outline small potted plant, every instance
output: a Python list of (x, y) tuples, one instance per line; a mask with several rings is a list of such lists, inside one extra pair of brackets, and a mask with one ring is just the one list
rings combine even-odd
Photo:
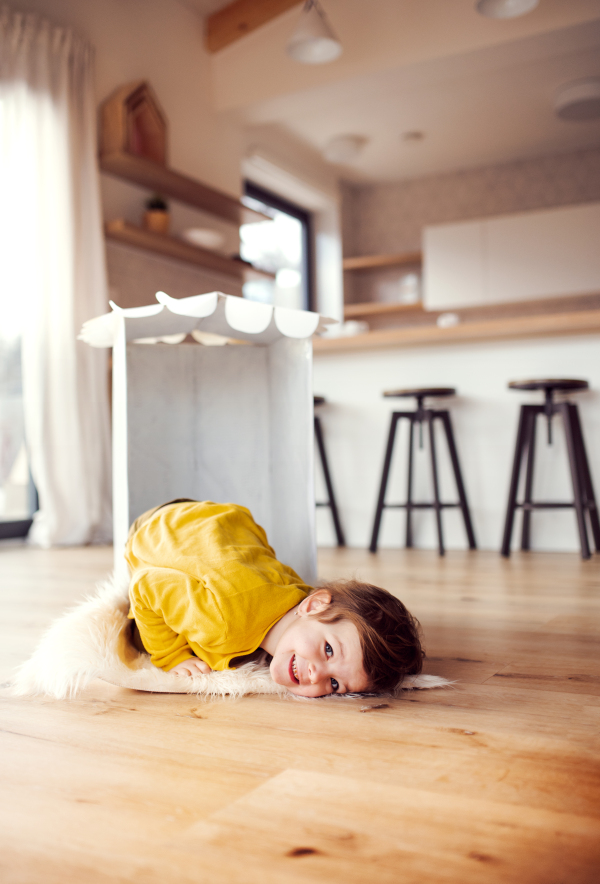
[(156, 233), (167, 234), (169, 229), (170, 217), (167, 203), (160, 195), (155, 194), (145, 203), (146, 209), (143, 218), (143, 225), (146, 230)]

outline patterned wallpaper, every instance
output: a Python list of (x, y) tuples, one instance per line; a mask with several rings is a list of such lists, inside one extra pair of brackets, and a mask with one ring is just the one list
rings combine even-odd
[(480, 217), (600, 200), (600, 148), (571, 153), (400, 182), (372, 185), (343, 185), (343, 224), (344, 252), (345, 256), (393, 253), (418, 250), (421, 244), (421, 230), (426, 224), (446, 223)]

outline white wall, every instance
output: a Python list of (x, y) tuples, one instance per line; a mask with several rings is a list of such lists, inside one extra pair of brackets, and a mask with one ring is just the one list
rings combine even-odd
[[(314, 391), (327, 397), (329, 404), (321, 413), (334, 482), (348, 545), (365, 548), (369, 544), (391, 411), (411, 408), (410, 400), (383, 400), (383, 390), (415, 386), (456, 386), (460, 397), (448, 401), (479, 547), (499, 550), (520, 403), (541, 401), (540, 395), (511, 392), (505, 387), (510, 380), (540, 377), (571, 377), (588, 379), (592, 390), (573, 398), (579, 405), (597, 499), (600, 499), (600, 335), (365, 351), (357, 353), (314, 355)], [(534, 494), (540, 499), (572, 499), (560, 417), (554, 419), (555, 444), (547, 449), (540, 422)], [(532, 518), (532, 548), (548, 550), (578, 550), (578, 544), (573, 511), (535, 512)], [(387, 500), (400, 503), (404, 498), (406, 475), (406, 425), (398, 438)], [(391, 510), (384, 512), (380, 541), (382, 546), (403, 546), (404, 513)], [(433, 512), (415, 513), (415, 546), (436, 548)], [(467, 548), (461, 518), (457, 511), (447, 511), (443, 515), (447, 548)], [(456, 500), (443, 441), (438, 446), (443, 500)], [(415, 491), (423, 501), (430, 492), (427, 449), (417, 457), (418, 480)], [(328, 510), (320, 509), (317, 516), (318, 542), (325, 546), (335, 542)], [(521, 518), (517, 516), (512, 542), (516, 542)], [(318, 488), (317, 499), (324, 499), (323, 488)]]
[[(175, 0), (40, 0), (13, 0), (10, 8), (39, 13), (58, 25), (71, 27), (92, 43), (96, 52), (96, 95), (99, 103), (120, 85), (138, 79), (149, 79), (166, 113), (169, 124), (169, 164), (181, 171), (235, 195), (240, 193), (241, 138), (238, 127), (215, 113), (212, 107), (210, 57), (203, 46), (203, 24), (200, 17)], [(127, 214), (135, 200), (143, 200), (144, 192), (126, 185), (113, 186), (107, 175), (104, 195), (106, 217)]]
[(242, 296), (242, 284), (223, 274), (123, 245), (109, 240), (106, 244), (106, 251), (109, 279), (109, 297), (120, 306), (133, 307), (155, 303), (155, 295), (157, 291), (164, 291), (174, 298), (188, 297), (212, 291), (222, 291), (226, 293)]
[[(240, 126), (218, 115), (213, 109), (210, 58), (203, 45), (203, 22), (199, 16), (175, 0), (26, 0), (13, 0), (12, 8), (40, 14), (56, 25), (71, 27), (95, 47), (96, 96), (98, 105), (119, 85), (141, 79), (150, 81), (166, 114), (169, 126), (168, 159), (172, 167), (235, 196), (241, 193), (241, 162), (243, 147)], [(157, 256), (126, 247), (108, 248), (108, 272), (113, 298), (123, 305), (152, 302), (157, 288), (164, 287), (171, 295), (191, 295), (217, 288), (231, 294), (239, 294), (240, 286), (228, 279)], [(104, 219), (122, 218), (139, 225), (149, 191), (102, 173), (101, 184)], [(172, 203), (172, 230), (176, 235), (187, 226), (212, 227), (224, 233), (228, 250), (235, 254), (239, 245), (238, 227), (180, 204)], [(153, 272), (161, 282), (154, 285), (149, 278)]]
[[(169, 164), (174, 168), (235, 196), (241, 195), (242, 161), (262, 145), (275, 150), (277, 163), (304, 186), (305, 193), (312, 192), (308, 201), (269, 181), (272, 188), (316, 213), (317, 284), (319, 309), (336, 317), (342, 313), (341, 247), (337, 180), (331, 170), (298, 142), (259, 125), (244, 133), (242, 121), (213, 110), (213, 62), (203, 45), (203, 23), (200, 17), (176, 0), (31, 0), (22, 5), (16, 0), (12, 7), (40, 13), (58, 25), (70, 26), (92, 43), (96, 51), (96, 90), (98, 105), (119, 85), (139, 79), (149, 79), (169, 121)], [(227, 293), (239, 294), (239, 286), (225, 279), (214, 281), (214, 275), (187, 268), (176, 262), (123, 247), (108, 249), (109, 279), (115, 299), (126, 305), (140, 302), (141, 292), (154, 288), (146, 285), (151, 269), (158, 271), (164, 289), (177, 296), (192, 295), (216, 286)], [(108, 220), (119, 217), (138, 225), (148, 193), (144, 189), (102, 173), (101, 180), (104, 217)], [(191, 226), (212, 227), (225, 235), (227, 251), (237, 252), (239, 241), (236, 227), (193, 209), (172, 203), (172, 231), (176, 234)], [(147, 264), (143, 285), (132, 283), (142, 258)]]

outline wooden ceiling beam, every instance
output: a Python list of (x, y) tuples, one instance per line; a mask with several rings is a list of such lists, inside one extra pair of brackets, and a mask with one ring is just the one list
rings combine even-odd
[(215, 53), (280, 15), (289, 9), (299, 4), (300, 0), (236, 0), (208, 17), (205, 23), (205, 43), (207, 50), (211, 53)]

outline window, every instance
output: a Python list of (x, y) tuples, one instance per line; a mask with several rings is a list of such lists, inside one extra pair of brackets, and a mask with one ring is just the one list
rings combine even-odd
[[(3, 261), (4, 283), (0, 292), (0, 408), (0, 539), (25, 536), (31, 527), (32, 515), (37, 506), (37, 498), (31, 480), (25, 443), (21, 367), (21, 331), (24, 319), (24, 310), (17, 276), (29, 256), (30, 242), (23, 243), (22, 249), (18, 249), (19, 241), (8, 239), (6, 227), (0, 224), (0, 230), (4, 244), (9, 241), (14, 261)], [(5, 206), (12, 207), (3, 223), (17, 227), (12, 206), (19, 205), (18, 183), (14, 178), (10, 181), (2, 180)], [(10, 151), (10, 142), (5, 111), (4, 102), (0, 100), (0, 132), (5, 150)], [(18, 143), (13, 149), (17, 153), (21, 147)]]
[(0, 333), (0, 539), (25, 536), (31, 525), (32, 513), (37, 507), (36, 495), (31, 481), (25, 444), (22, 391), (21, 382), (21, 355), (20, 336), (10, 334), (5, 324), (4, 333)]
[(251, 280), (245, 283), (243, 289), (244, 297), (270, 304), (298, 309), (312, 309), (313, 302), (311, 230), (311, 218), (310, 213), (280, 197), (250, 182), (246, 182), (244, 202), (250, 207), (269, 215), (271, 220), (241, 225), (240, 231), (241, 244), (240, 249), (241, 257), (274, 276), (267, 278)]

